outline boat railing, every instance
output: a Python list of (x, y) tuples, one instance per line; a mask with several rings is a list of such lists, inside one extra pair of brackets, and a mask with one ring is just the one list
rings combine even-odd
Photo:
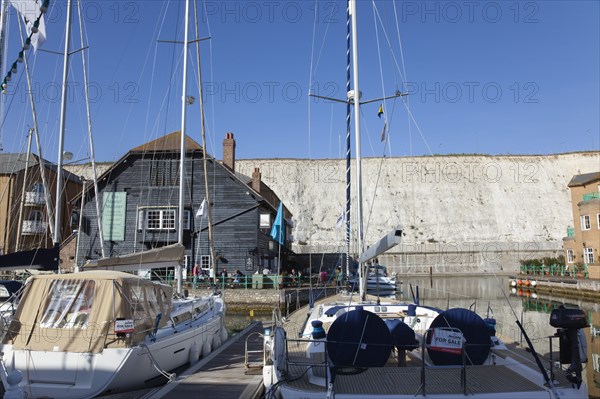
[[(423, 336), (421, 347), (422, 360), (421, 364), (420, 389), (415, 393), (415, 397), (420, 391), (423, 397), (427, 395), (426, 376), (426, 371), (429, 367), (426, 361), (426, 349), (433, 345), (426, 343), (432, 341), (434, 332), (437, 330), (443, 330), (456, 333), (459, 333), (462, 338), (462, 331), (456, 328), (449, 327), (445, 328), (428, 329)], [(463, 394), (468, 395), (467, 378), (467, 363), (466, 348), (467, 344), (465, 340), (461, 338), (461, 343), (459, 348), (452, 348), (451, 351), (458, 350), (461, 356), (460, 385)]]
[[(331, 377), (329, 371), (332, 365), (329, 360), (326, 341), (322, 340), (316, 340), (304, 338), (288, 338), (284, 341), (286, 346), (285, 357), (286, 375), (291, 376), (293, 371), (300, 374), (311, 373), (316, 377), (324, 379), (324, 388), (329, 386)], [(309, 354), (306, 350), (308, 343), (319, 344), (323, 344), (324, 349), (323, 352)], [(292, 367), (296, 367), (296, 370), (291, 370)]]

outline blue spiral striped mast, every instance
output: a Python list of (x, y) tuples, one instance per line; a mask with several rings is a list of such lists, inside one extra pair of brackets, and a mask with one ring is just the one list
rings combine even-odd
[[(351, 172), (351, 116), (352, 106), (354, 106), (355, 118), (355, 134), (357, 182), (357, 213), (358, 227), (357, 236), (358, 240), (357, 259), (361, 257), (363, 249), (362, 242), (363, 238), (362, 213), (361, 169), (360, 148), (360, 109), (362, 105), (407, 95), (397, 90), (394, 95), (369, 100), (361, 101), (361, 94), (358, 85), (358, 49), (356, 25), (356, 0), (347, 0), (347, 53), (346, 81), (347, 95), (345, 100), (312, 94), (309, 96), (340, 103), (345, 103), (347, 108), (346, 119), (347, 132), (346, 139), (346, 207), (345, 211), (346, 223), (346, 273), (350, 273), (350, 236)], [(359, 263), (359, 274), (361, 297), (363, 296), (361, 271)], [(350, 63), (353, 62), (353, 76)]]
[[(346, 251), (346, 275), (350, 277), (350, 217), (351, 195), (351, 104), (348, 100), (346, 106), (346, 119), (346, 192), (345, 226), (346, 233), (345, 237)], [(347, 55), (346, 78), (347, 76), (346, 92), (349, 93), (351, 89), (351, 79), (350, 64), (351, 60), (350, 49), (351, 49), (350, 4), (348, 0), (347, 5), (347, 50), (346, 55)]]

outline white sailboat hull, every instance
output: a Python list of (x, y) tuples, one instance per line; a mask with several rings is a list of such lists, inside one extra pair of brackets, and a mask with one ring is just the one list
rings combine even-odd
[(202, 355), (214, 350), (226, 337), (222, 302), (219, 298), (220, 306), (214, 307), (220, 311), (213, 311), (189, 323), (184, 323), (159, 329), (152, 339), (149, 335), (143, 344), (128, 348), (106, 348), (99, 353), (50, 352), (26, 350), (13, 350), (13, 345), (6, 345), (2, 348), (7, 371), (21, 370), (24, 378), (20, 385), (28, 398), (62, 398), (69, 399), (90, 398), (103, 394), (125, 392), (145, 387), (153, 379), (161, 376), (162, 372), (171, 371), (196, 360)]

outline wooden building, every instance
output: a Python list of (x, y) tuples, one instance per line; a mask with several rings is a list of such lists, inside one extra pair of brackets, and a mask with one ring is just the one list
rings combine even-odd
[(590, 278), (600, 278), (600, 172), (575, 175), (568, 184), (571, 194), (573, 221), (573, 227), (567, 228), (567, 236), (563, 238), (563, 246), (566, 266), (587, 266)]
[[(57, 173), (57, 166), (32, 154), (0, 154), (0, 246), (3, 255), (14, 254), (23, 251), (36, 250), (53, 247), (53, 240), (51, 232), (54, 227)], [(61, 242), (72, 235), (73, 199), (81, 194), (82, 183), (79, 177), (67, 171), (63, 171), (64, 180), (62, 193), (61, 218), (59, 225)], [(0, 266), (7, 267), (12, 266), (4, 263), (0, 260)], [(42, 170), (47, 186), (46, 188), (42, 177)]]
[[(267, 266), (276, 272), (281, 255), (283, 268), (290, 252), (290, 224), (286, 223), (286, 242), (282, 247), (269, 236), (280, 200), (260, 179), (260, 170), (255, 170), (253, 176), (244, 176), (235, 172), (235, 141), (232, 133), (227, 133), (223, 143), (223, 163), (209, 156), (207, 167), (214, 239), (215, 259), (210, 258), (207, 218), (198, 213), (205, 196), (203, 148), (190, 138), (186, 136), (186, 160), (185, 173), (183, 239), (185, 247), (185, 262), (188, 273), (195, 263), (210, 271), (214, 261), (219, 272), (225, 267), (230, 274), (238, 269), (245, 274), (251, 274)], [(178, 219), (180, 143), (180, 132), (175, 132), (130, 150), (98, 178), (99, 194), (104, 245), (104, 256), (109, 257), (131, 254), (176, 243), (178, 239)], [(88, 260), (102, 257), (92, 184), (88, 184), (83, 209), (76, 261), (80, 267)], [(285, 209), (285, 218), (288, 222), (292, 215)]]

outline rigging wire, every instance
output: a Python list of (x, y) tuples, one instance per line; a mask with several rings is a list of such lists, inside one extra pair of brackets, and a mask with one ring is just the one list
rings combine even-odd
[[(311, 52), (309, 72), (308, 88), (307, 91), (310, 94), (313, 83), (313, 78), (314, 70), (313, 72), (314, 62), (314, 55), (316, 34), (317, 16), (318, 4), (318, 0), (315, 0), (314, 11), (313, 24), (311, 46)], [(308, 132), (308, 159), (311, 159), (311, 99), (310, 95), (307, 98), (308, 108), (307, 106)]]

